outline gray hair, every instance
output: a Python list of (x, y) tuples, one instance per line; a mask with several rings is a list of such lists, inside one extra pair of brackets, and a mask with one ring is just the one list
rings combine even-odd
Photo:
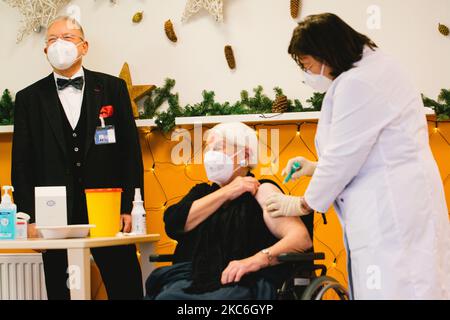
[(222, 139), (229, 145), (236, 147), (238, 151), (243, 148), (247, 148), (249, 152), (248, 167), (254, 169), (258, 164), (258, 138), (255, 130), (244, 124), (239, 122), (234, 122), (232, 123), (223, 123), (215, 126), (208, 132), (208, 136), (213, 135), (218, 137)]
[(84, 31), (83, 28), (78, 20), (71, 16), (63, 15), (64, 16), (59, 16), (54, 19), (50, 21), (47, 27), (47, 31), (51, 26), (57, 22), (62, 21), (67, 22), (68, 28), (71, 29), (75, 29), (80, 30), (81, 33), (83, 38), (85, 37)]

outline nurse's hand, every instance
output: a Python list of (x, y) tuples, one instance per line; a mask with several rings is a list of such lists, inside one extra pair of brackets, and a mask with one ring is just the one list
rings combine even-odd
[(132, 219), (130, 214), (122, 214), (121, 217), (121, 225), (123, 229), (122, 230), (123, 233), (130, 233), (132, 229)]
[(292, 181), (296, 181), (297, 180), (303, 176), (310, 177), (312, 177), (314, 173), (317, 166), (317, 162), (314, 162), (307, 159), (303, 157), (297, 157), (290, 160), (285, 168), (282, 172), (282, 176), (287, 176), (291, 170), (293, 165), (297, 162), (301, 164), (301, 169), (294, 174), (292, 176)]
[(303, 197), (292, 196), (288, 196), (280, 193), (275, 193), (270, 196), (266, 202), (267, 211), (271, 216), (275, 218), (279, 217), (292, 216), (304, 216), (312, 213), (312, 210), (308, 207), (304, 201)]

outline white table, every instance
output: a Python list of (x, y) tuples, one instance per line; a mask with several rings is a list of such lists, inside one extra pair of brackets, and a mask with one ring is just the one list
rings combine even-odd
[(71, 299), (76, 300), (91, 300), (90, 261), (90, 249), (93, 248), (118, 246), (134, 244), (138, 244), (141, 257), (141, 267), (144, 284), (148, 276), (154, 268), (149, 261), (149, 256), (154, 253), (154, 244), (160, 240), (160, 234), (149, 234), (142, 236), (128, 236), (100, 238), (68, 239), (56, 240), (37, 239), (6, 241), (0, 241), (0, 249), (13, 250), (38, 250), (67, 249), (68, 255), (68, 259), (69, 271), (73, 270), (72, 274), (69, 272), (71, 287), (70, 289)]

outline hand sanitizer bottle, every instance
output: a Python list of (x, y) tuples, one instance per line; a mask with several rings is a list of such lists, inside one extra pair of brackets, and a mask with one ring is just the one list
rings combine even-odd
[(16, 222), (16, 218), (17, 208), (15, 204), (13, 204), (11, 196), (8, 192), (9, 190), (14, 191), (13, 186), (4, 186), (3, 188), (4, 194), (2, 195), (0, 207), (0, 240), (15, 240)]
[(141, 192), (139, 188), (135, 189), (135, 195), (133, 203), (133, 208), (131, 213), (132, 221), (132, 233), (138, 235), (143, 235), (147, 234), (146, 221), (146, 212), (144, 206), (144, 202), (142, 201)]

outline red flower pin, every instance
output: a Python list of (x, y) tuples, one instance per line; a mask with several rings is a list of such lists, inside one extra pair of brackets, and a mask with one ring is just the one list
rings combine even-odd
[(103, 106), (100, 111), (100, 117), (103, 118), (107, 118), (112, 117), (114, 113), (114, 109), (112, 105), (106, 105), (108, 106)]

